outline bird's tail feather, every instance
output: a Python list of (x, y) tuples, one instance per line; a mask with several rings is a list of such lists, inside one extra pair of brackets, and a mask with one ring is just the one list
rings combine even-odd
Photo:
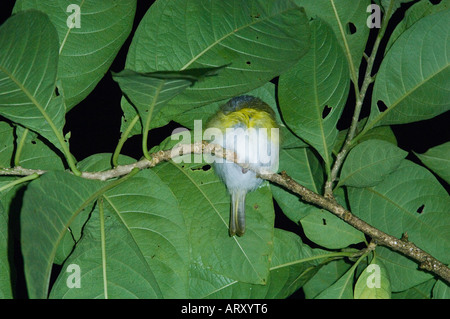
[(230, 218), (229, 233), (231, 237), (235, 235), (242, 236), (245, 232), (245, 205), (246, 191), (238, 190), (240, 191), (233, 191), (231, 195), (231, 207)]

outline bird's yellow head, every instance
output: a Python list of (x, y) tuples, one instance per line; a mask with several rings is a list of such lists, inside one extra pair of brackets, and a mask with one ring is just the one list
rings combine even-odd
[(258, 129), (263, 128), (267, 129), (267, 133), (272, 142), (278, 145), (278, 137), (271, 134), (273, 129), (279, 129), (275, 119), (275, 114), (271, 107), (261, 100), (251, 96), (246, 96), (244, 95), (231, 99), (228, 103), (224, 104), (214, 117), (209, 121), (208, 126), (217, 128), (224, 132), (228, 128)]

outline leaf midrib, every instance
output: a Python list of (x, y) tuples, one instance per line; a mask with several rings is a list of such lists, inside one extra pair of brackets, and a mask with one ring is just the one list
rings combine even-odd
[[(225, 220), (224, 220), (215, 206), (208, 197), (194, 180), (178, 165), (172, 161), (169, 162), (174, 166), (186, 176), (197, 189), (201, 194), (209, 203), (210, 205), (214, 210), (217, 215), (221, 219), (225, 226), (227, 228), (227, 224)], [(231, 237), (233, 238), (236, 243), (246, 259), (261, 282), (263, 280), (256, 269), (255, 268), (252, 261), (250, 259), (236, 238), (236, 236)]]
[(233, 31), (226, 34), (209, 45), (203, 50), (186, 63), (184, 66), (182, 66), (180, 70), (184, 70), (186, 69), (200, 58), (207, 52), (215, 46), (217, 45), (229, 37), (237, 33), (243, 29), (249, 27), (258, 23), (264, 22), (278, 15), (283, 14), (288, 11), (297, 9), (299, 7), (295, 6), (297, 7), (292, 7), (279, 11), (272, 15), (270, 15), (264, 18), (255, 20), (250, 23), (234, 29)]

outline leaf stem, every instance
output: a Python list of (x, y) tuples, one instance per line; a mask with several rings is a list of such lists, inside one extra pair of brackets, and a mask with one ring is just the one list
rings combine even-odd
[(33, 174), (19, 178), (5, 185), (0, 187), (0, 192), (1, 192), (16, 185), (32, 180), (33, 180), (39, 177), (39, 174), (37, 173), (33, 173)]
[(25, 128), (23, 133), (21, 137), (17, 146), (16, 152), (14, 158), (14, 166), (20, 166), (20, 157), (25, 141), (28, 134), (29, 130), (28, 128)]
[[(367, 65), (361, 90), (358, 89), (357, 81), (356, 80), (355, 93), (356, 100), (354, 113), (352, 117), (352, 121), (345, 140), (340, 152), (338, 153), (330, 174), (325, 185), (325, 196), (329, 198), (333, 198), (333, 183), (336, 181), (337, 175), (348, 153), (354, 145), (354, 139), (362, 107), (369, 85), (374, 82), (374, 77), (371, 75), (378, 49), (387, 27), (389, 19), (392, 13), (394, 1), (391, 1), (387, 10), (383, 18), (382, 23), (370, 55), (367, 60)], [(332, 2), (334, 6), (333, 0)]]
[(116, 167), (118, 166), (118, 158), (120, 154), (121, 150), (131, 131), (139, 119), (139, 115), (136, 115), (131, 122), (125, 131), (121, 136), (115, 150), (113, 155), (112, 162), (113, 166)]
[(142, 148), (144, 156), (147, 160), (151, 160), (151, 157), (148, 151), (148, 132), (150, 127), (150, 123), (152, 118), (153, 111), (157, 102), (160, 93), (164, 85), (164, 80), (158, 87), (156, 91), (149, 110), (147, 110), (148, 113), (145, 119), (145, 123), (144, 123), (142, 132), (143, 136), (142, 141)]

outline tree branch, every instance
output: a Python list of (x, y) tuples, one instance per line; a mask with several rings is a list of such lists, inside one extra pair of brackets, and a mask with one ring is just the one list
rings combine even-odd
[[(318, 194), (310, 190), (298, 183), (284, 172), (280, 174), (263, 172), (256, 171), (259, 177), (279, 185), (300, 196), (304, 201), (318, 206), (327, 210), (362, 232), (372, 238), (373, 243), (371, 249), (375, 244), (385, 246), (406, 256), (418, 262), (420, 268), (436, 274), (441, 278), (450, 283), (450, 268), (426, 252), (417, 247), (404, 236), (400, 239), (385, 233), (365, 222), (340, 205), (334, 200)], [(151, 154), (151, 160), (144, 159), (128, 165), (120, 165), (113, 169), (100, 172), (82, 172), (81, 177), (88, 179), (102, 180), (103, 181), (129, 174), (135, 168), (143, 169), (153, 167), (164, 161), (168, 161), (176, 157), (192, 153), (196, 154), (207, 153), (234, 163), (244, 168), (251, 169), (248, 164), (238, 163), (235, 153), (225, 149), (218, 145), (208, 143), (204, 141), (191, 144), (185, 144), (179, 145), (169, 150), (161, 151)], [(24, 175), (26, 176), (34, 174), (42, 175), (46, 171), (14, 167), (16, 168), (0, 169), (0, 175)]]

